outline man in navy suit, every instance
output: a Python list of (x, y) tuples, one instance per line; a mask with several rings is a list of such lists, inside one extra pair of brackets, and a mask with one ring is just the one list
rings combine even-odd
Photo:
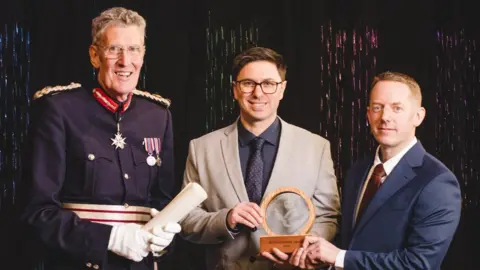
[(313, 268), (325, 263), (331, 265), (338, 269), (439, 269), (454, 235), (459, 222), (461, 210), (461, 195), (458, 182), (453, 173), (438, 160), (427, 152), (415, 136), (415, 129), (422, 123), (426, 111), (421, 105), (421, 91), (417, 82), (412, 78), (401, 73), (385, 72), (375, 77), (372, 86), (367, 114), (372, 133), (379, 144), (375, 155), (355, 163), (349, 171), (344, 182), (342, 208), (341, 237), (341, 250), (323, 238), (310, 236), (306, 239), (302, 248), (296, 251), (291, 258), (291, 263), (302, 268)]

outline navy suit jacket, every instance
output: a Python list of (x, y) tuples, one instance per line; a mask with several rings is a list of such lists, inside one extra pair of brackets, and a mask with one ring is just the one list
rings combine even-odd
[(342, 218), (341, 226), (342, 248), (347, 250), (344, 262), (344, 269), (439, 269), (450, 244), (459, 222), (461, 210), (461, 195), (458, 182), (453, 173), (434, 157), (426, 152), (419, 141), (405, 154), (377, 192), (357, 224), (355, 224), (355, 211), (363, 184), (373, 163), (373, 157), (354, 164), (347, 174), (343, 187)]

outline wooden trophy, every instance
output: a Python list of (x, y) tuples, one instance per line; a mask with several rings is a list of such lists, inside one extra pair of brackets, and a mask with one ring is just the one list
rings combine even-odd
[(297, 248), (301, 247), (304, 239), (310, 230), (315, 219), (315, 210), (313, 204), (303, 191), (294, 187), (282, 187), (268, 194), (261, 203), (261, 207), (263, 214), (263, 227), (267, 235), (260, 237), (260, 252), (266, 251), (271, 252), (274, 247), (285, 253), (291, 253)]

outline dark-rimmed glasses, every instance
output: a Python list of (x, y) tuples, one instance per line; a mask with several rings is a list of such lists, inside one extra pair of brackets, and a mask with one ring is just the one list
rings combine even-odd
[(278, 85), (282, 84), (285, 81), (277, 82), (270, 80), (263, 81), (259, 83), (249, 79), (245, 79), (238, 81), (234, 81), (234, 84), (238, 85), (241, 92), (246, 93), (252, 93), (258, 85), (259, 85), (263, 93), (268, 94), (272, 94), (276, 92), (278, 88)]

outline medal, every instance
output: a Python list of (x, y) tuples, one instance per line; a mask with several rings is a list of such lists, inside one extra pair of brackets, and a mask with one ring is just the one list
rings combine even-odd
[(117, 132), (114, 136), (114, 138), (111, 138), (112, 144), (110, 145), (114, 145), (116, 150), (117, 149), (119, 148), (123, 150), (126, 144), (125, 139), (120, 132), (119, 122), (118, 124), (117, 122)]
[(159, 155), (160, 154), (161, 144), (160, 138), (154, 138), (155, 145), (156, 159), (156, 164), (157, 166), (161, 166), (162, 162)]
[(154, 166), (156, 163), (156, 159), (152, 156), (151, 155), (147, 157), (146, 161), (149, 166)]
[(154, 166), (156, 162), (155, 156), (154, 158), (153, 155), (153, 143), (152, 138), (144, 138), (144, 142), (145, 150), (147, 151), (148, 155), (148, 156), (146, 159), (147, 164), (150, 166)]
[(126, 138), (122, 136), (120, 132), (120, 128), (121, 114), (126, 111), (130, 104), (131, 100), (132, 94), (129, 94), (128, 99), (124, 102), (119, 103), (113, 100), (100, 88), (94, 88), (92, 92), (95, 99), (106, 109), (110, 111), (115, 114), (115, 117), (117, 125), (117, 131), (113, 138), (111, 138), (112, 143), (111, 145), (115, 146), (116, 151), (119, 148), (124, 149), (126, 142), (125, 143)]
[[(146, 152), (148, 153), (148, 157), (146, 159), (147, 164), (150, 166), (155, 166), (153, 165), (161, 166), (162, 162), (160, 158), (161, 141), (160, 138), (144, 138), (144, 142), (143, 143), (145, 147)], [(155, 155), (157, 157), (154, 157), (154, 153)]]

